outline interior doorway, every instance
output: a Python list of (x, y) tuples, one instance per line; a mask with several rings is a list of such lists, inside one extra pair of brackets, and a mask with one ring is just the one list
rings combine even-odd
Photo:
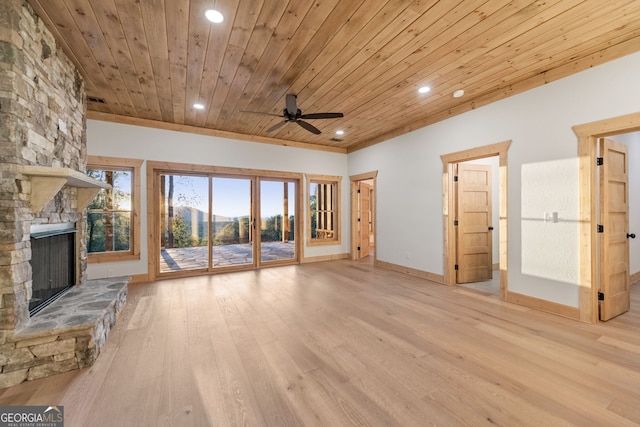
[[(578, 137), (578, 152), (580, 163), (579, 173), (580, 205), (580, 276), (579, 317), (582, 322), (597, 323), (600, 319), (600, 297), (602, 280), (599, 260), (602, 252), (599, 248), (599, 237), (600, 203), (599, 160), (600, 154), (598, 150), (599, 140), (605, 138), (618, 139), (626, 134), (631, 134), (640, 131), (640, 112), (628, 115), (577, 126), (572, 128)], [(637, 189), (631, 187), (638, 179), (636, 170), (636, 177), (631, 176), (629, 180), (630, 188), (628, 199), (632, 206), (637, 206), (639, 194)], [(630, 263), (629, 282), (633, 283), (640, 280), (640, 265)], [(625, 230), (625, 234), (634, 234), (632, 228), (640, 226), (633, 222), (635, 214), (631, 213), (630, 218), (629, 230)], [(631, 243), (630, 255), (639, 250), (638, 239), (626, 240)], [(628, 146), (635, 148), (640, 144), (640, 140)], [(633, 164), (638, 164), (636, 159)]]
[(376, 189), (376, 183), (377, 171), (349, 177), (351, 179), (351, 258), (355, 260), (362, 259), (367, 259), (373, 262), (377, 259), (376, 254), (375, 211)]
[[(497, 280), (499, 284), (499, 294), (501, 299), (506, 299), (508, 287), (507, 278), (507, 241), (508, 226), (507, 205), (507, 151), (512, 141), (506, 141), (499, 143), (475, 148), (441, 156), (443, 164), (443, 185), (444, 269), (444, 283), (452, 286), (458, 283), (458, 272), (459, 264), (458, 249), (457, 207), (458, 203), (457, 183), (456, 178), (459, 164), (477, 159), (497, 158), (497, 190), (498, 202), (497, 231), (499, 235), (498, 243), (499, 273)], [(492, 226), (485, 222), (486, 232), (484, 236), (486, 240), (491, 231), (488, 227), (497, 228), (493, 223), (497, 220), (491, 219)], [(490, 268), (488, 273), (493, 281), (493, 275)], [(488, 264), (486, 257), (483, 263)], [(485, 247), (490, 244), (487, 240)]]
[(497, 187), (499, 168), (499, 159), (496, 155), (465, 162), (461, 162), (453, 165), (454, 172), (455, 212), (454, 224), (456, 233), (456, 283), (491, 295), (500, 295), (499, 273), (494, 275), (494, 270), (499, 270), (499, 228), (495, 226), (499, 223), (499, 191)]

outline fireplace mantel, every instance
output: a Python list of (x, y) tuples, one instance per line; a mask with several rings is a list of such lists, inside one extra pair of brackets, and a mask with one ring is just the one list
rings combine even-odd
[(30, 207), (33, 212), (40, 212), (48, 202), (66, 185), (77, 188), (77, 210), (80, 211), (84, 210), (97, 194), (100, 189), (111, 189), (110, 185), (90, 177), (82, 173), (72, 169), (63, 167), (51, 167), (27, 165), (21, 165), (20, 172), (25, 175), (30, 176), (31, 184), (31, 188)]

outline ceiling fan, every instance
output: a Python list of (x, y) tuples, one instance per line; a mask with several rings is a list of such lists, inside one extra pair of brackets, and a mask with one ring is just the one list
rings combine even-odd
[(315, 134), (320, 134), (321, 132), (318, 128), (303, 120), (316, 119), (327, 119), (340, 118), (344, 116), (343, 113), (328, 112), (320, 113), (302, 114), (302, 112), (297, 105), (297, 96), (293, 94), (286, 94), (285, 107), (282, 114), (278, 114), (250, 111), (240, 111), (242, 112), (260, 114), (285, 118), (284, 120), (270, 127), (266, 132), (272, 132), (278, 129), (288, 122), (294, 122), (306, 130)]

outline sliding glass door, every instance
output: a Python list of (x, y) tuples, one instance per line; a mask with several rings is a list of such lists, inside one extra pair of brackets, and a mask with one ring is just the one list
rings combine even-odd
[(159, 265), (161, 273), (186, 270), (208, 269), (209, 215), (209, 178), (205, 176), (173, 174), (160, 175), (160, 259)]
[(210, 272), (257, 268), (263, 265), (290, 264), (298, 261), (297, 237), (300, 177), (294, 174), (275, 176), (242, 173), (195, 171), (186, 172), (161, 169), (155, 173), (155, 184), (158, 200), (151, 212), (157, 210), (157, 236), (152, 238), (157, 246), (157, 275), (190, 275)]
[(297, 259), (296, 252), (295, 238), (296, 216), (296, 185), (294, 181), (260, 179), (260, 262), (264, 264)]
[(212, 269), (247, 265), (254, 265), (254, 249), (252, 205), (252, 194), (253, 180), (249, 178), (240, 178), (218, 177), (213, 176), (212, 181), (212, 215), (211, 220), (212, 242)]

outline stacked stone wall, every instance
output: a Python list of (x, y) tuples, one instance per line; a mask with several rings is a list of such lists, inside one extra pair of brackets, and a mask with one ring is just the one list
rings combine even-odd
[[(29, 178), (20, 173), (16, 165), (32, 165), (70, 168), (83, 172), (86, 165), (85, 102), (84, 82), (73, 64), (59, 47), (52, 34), (27, 3), (21, 0), (3, 0), (0, 4), (0, 162), (2, 166), (0, 173), (0, 346), (17, 330), (28, 322), (28, 302), (31, 296), (30, 237), (29, 229), (32, 224), (50, 224), (81, 221), (81, 214), (75, 210), (76, 190), (66, 187), (39, 212), (31, 212), (28, 200), (32, 190)], [(84, 260), (79, 266), (80, 282), (86, 279), (86, 265)], [(80, 244), (79, 259), (86, 260), (84, 245)], [(85, 233), (81, 227), (78, 237), (82, 244), (85, 239)]]
[[(74, 65), (58, 45), (54, 37), (27, 2), (22, 0), (0, 0), (0, 370), (0, 384), (13, 383), (1, 380), (21, 376), (28, 371), (27, 379), (33, 379), (46, 372), (65, 370), (70, 366), (83, 367), (88, 356), (79, 353), (88, 351), (82, 336), (55, 335), (33, 338), (34, 342), (16, 339), (18, 334), (30, 323), (28, 308), (32, 286), (30, 227), (35, 224), (52, 224), (73, 222), (78, 224), (78, 284), (86, 282), (86, 230), (81, 212), (76, 209), (77, 194), (75, 189), (66, 186), (39, 212), (32, 212), (29, 203), (32, 190), (30, 178), (20, 172), (20, 165), (31, 165), (70, 168), (84, 173), (86, 165), (85, 87), (84, 82)], [(66, 351), (48, 352), (55, 347)]]

